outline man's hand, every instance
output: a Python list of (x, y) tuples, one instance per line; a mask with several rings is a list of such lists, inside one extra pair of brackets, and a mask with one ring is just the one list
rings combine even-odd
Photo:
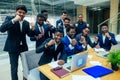
[(60, 66), (64, 64), (66, 62), (63, 60), (58, 60), (58, 65), (60, 65)]
[(101, 47), (98, 45), (96, 45), (95, 48), (97, 48), (97, 49)]
[(106, 35), (105, 36), (109, 38), (110, 40), (111, 37), (108, 32), (104, 34)]
[(37, 40), (38, 40), (43, 37), (43, 34), (38, 34), (37, 38), (36, 36)]
[(34, 23), (30, 23), (30, 27), (34, 32), (35, 28), (35, 24)]
[(61, 25), (61, 23), (58, 23), (58, 27), (62, 26)]
[(97, 43), (98, 41), (98, 37), (96, 36), (95, 35), (94, 39)]
[(85, 39), (85, 37), (83, 36), (82, 37), (81, 35), (80, 40), (82, 43)]
[(47, 21), (46, 23), (49, 27), (54, 26), (49, 22)]
[(77, 42), (75, 39), (72, 39), (71, 45), (74, 46)]
[(18, 15), (16, 15), (14, 19), (13, 17), (13, 21), (14, 23), (18, 21), (21, 21), (21, 17)]
[(85, 38), (82, 42), (82, 45), (87, 46), (87, 45)]
[(51, 39), (53, 40), (50, 40), (47, 44), (47, 46), (50, 46), (55, 44), (56, 43), (55, 40)]
[(78, 23), (77, 24), (76, 22), (75, 27), (78, 27)]

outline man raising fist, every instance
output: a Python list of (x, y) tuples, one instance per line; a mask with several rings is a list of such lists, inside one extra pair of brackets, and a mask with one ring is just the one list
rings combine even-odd
[(28, 23), (25, 19), (24, 21), (24, 18), (27, 12), (27, 9), (25, 5), (19, 5), (16, 7), (16, 11), (15, 16), (7, 16), (5, 20), (1, 26), (0, 29), (1, 32), (6, 32), (6, 31), (8, 32), (8, 36), (5, 44), (4, 51), (7, 51), (9, 55), (10, 62), (11, 68), (11, 80), (18, 80), (17, 70), (18, 68), (18, 61), (20, 53), (28, 50), (28, 47), (26, 41), (26, 33), (29, 36), (33, 36), (34, 32), (34, 28), (31, 29), (33, 30), (30, 29), (29, 22)]

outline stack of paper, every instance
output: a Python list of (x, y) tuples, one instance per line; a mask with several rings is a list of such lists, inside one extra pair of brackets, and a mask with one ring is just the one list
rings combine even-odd
[(73, 75), (72, 78), (72, 80), (100, 80), (100, 78), (93, 78), (92, 76), (84, 75)]
[(90, 64), (93, 65), (103, 65), (98, 61), (90, 61)]
[(48, 65), (52, 67), (53, 68), (60, 66), (59, 64), (58, 66), (58, 61), (55, 61), (48, 64)]

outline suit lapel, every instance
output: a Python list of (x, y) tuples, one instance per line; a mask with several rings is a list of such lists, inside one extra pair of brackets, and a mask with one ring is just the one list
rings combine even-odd
[(25, 25), (25, 21), (24, 20), (22, 24), (22, 28), (21, 32), (24, 32)]
[(18, 22), (16, 22), (16, 27), (17, 25), (16, 29), (20, 32), (21, 32), (20, 29), (20, 23)]
[(39, 27), (37, 23), (36, 24), (36, 34), (37, 34), (41, 33), (39, 29)]
[(70, 41), (66, 35), (66, 41), (69, 45), (70, 43)]
[(107, 44), (109, 40), (108, 40), (107, 36), (105, 39), (105, 43), (103, 44)]
[(101, 44), (105, 44), (103, 42), (103, 35), (102, 34), (100, 35), (101, 39)]

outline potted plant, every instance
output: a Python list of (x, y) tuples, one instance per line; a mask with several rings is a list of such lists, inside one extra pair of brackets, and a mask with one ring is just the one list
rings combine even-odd
[(116, 71), (119, 69), (118, 65), (120, 65), (120, 50), (117, 50), (110, 52), (108, 56), (108, 62), (112, 63), (111, 64), (112, 69)]

